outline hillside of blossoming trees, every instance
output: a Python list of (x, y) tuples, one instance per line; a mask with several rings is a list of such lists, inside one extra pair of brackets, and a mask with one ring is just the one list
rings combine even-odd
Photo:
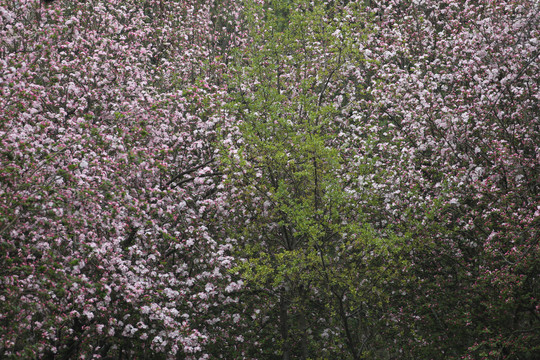
[(537, 0), (373, 0), (358, 1), (258, 0), (0, 0), (0, 359), (502, 359), (531, 360), (540, 358), (540, 4)]

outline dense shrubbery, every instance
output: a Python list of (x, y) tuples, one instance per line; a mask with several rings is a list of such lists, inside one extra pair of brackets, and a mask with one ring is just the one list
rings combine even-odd
[(288, 0), (260, 1), (121, 1), (51, 2), (1, 0), (0, 15), (0, 358), (68, 358), (425, 359), (534, 359), (540, 356), (539, 246), (540, 234), (540, 61), (539, 2), (531, 0), (475, 1), (320, 1)]

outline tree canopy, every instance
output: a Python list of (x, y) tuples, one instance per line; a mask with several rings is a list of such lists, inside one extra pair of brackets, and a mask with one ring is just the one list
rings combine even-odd
[(401, 0), (379, 1), (235, 0), (96, 0), (80, 1), (0, 0), (0, 357), (10, 359), (334, 359), (536, 359), (540, 357), (540, 89), (540, 2), (533, 0)]

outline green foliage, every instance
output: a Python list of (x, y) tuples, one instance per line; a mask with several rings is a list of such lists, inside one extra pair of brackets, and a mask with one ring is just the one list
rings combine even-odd
[[(251, 29), (253, 41), (244, 54), (237, 54), (237, 75), (229, 80), (231, 88), (237, 89), (227, 107), (228, 113), (236, 117), (238, 132), (231, 152), (230, 136), (223, 141), (228, 157), (224, 160), (232, 177), (231, 182), (243, 204), (243, 219), (248, 218), (249, 222), (235, 223), (230, 234), (239, 238), (238, 256), (246, 260), (236, 268), (251, 289), (268, 289), (276, 298), (273, 304), (259, 304), (275, 315), (276, 328), (269, 336), (281, 338), (274, 351), (289, 357), (298, 347), (304, 357), (318, 355), (323, 347), (326, 356), (348, 356), (355, 358), (372, 350), (361, 350), (361, 343), (376, 335), (381, 326), (375, 323), (383, 316), (388, 303), (385, 284), (399, 277), (398, 267), (405, 266), (406, 260), (401, 256), (403, 237), (376, 232), (367, 220), (358, 202), (374, 203), (367, 188), (361, 193), (349, 189), (349, 179), (372, 174), (373, 166), (368, 163), (360, 163), (355, 167), (350, 166), (349, 142), (353, 129), (341, 114), (362, 86), (349, 83), (344, 65), (346, 61), (363, 62), (362, 58), (355, 49), (357, 38), (349, 36), (356, 24), (346, 21), (357, 9), (353, 6), (333, 10), (331, 19), (323, 2), (293, 1), (273, 1), (264, 6), (252, 4), (249, 15), (253, 20)], [(319, 338), (314, 335), (329, 332), (343, 336)], [(339, 102), (334, 99), (339, 96), (345, 99)]]

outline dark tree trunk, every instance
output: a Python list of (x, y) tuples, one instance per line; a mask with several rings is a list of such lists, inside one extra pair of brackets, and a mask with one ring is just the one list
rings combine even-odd
[(280, 330), (283, 343), (282, 344), (282, 360), (290, 360), (290, 348), (289, 337), (288, 314), (288, 302), (283, 291), (280, 297)]

